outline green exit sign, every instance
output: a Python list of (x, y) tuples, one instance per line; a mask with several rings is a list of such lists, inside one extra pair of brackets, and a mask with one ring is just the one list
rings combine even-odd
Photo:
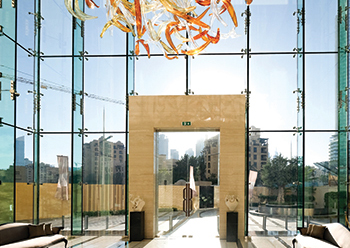
[(191, 122), (182, 122), (182, 126), (191, 126)]

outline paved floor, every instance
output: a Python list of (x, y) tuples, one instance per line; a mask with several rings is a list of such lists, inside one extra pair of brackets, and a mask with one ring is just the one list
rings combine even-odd
[[(263, 217), (251, 215), (249, 215), (249, 220), (250, 240), (241, 240), (237, 243), (233, 242), (228, 242), (219, 239), (217, 227), (217, 216), (208, 210), (207, 212), (198, 213), (185, 221), (171, 232), (165, 232), (157, 238), (150, 240), (144, 240), (141, 242), (126, 242), (122, 240), (122, 234), (117, 236), (106, 236), (88, 235), (93, 233), (93, 229), (102, 230), (108, 221), (110, 230), (123, 230), (124, 226), (122, 218), (109, 219), (106, 223), (105, 217), (89, 218), (89, 229), (91, 232), (86, 232), (87, 235), (83, 236), (69, 237), (69, 241), (68, 246), (72, 248), (125, 248), (171, 248), (175, 247), (186, 248), (195, 248), (200, 247), (207, 248), (241, 248), (291, 248), (293, 236), (295, 235), (296, 223), (294, 218), (290, 219), (278, 218), (266, 218), (265, 230), (263, 230), (264, 224)], [(166, 231), (169, 223), (164, 217), (160, 226), (164, 226), (160, 230)], [(65, 246), (62, 244), (56, 244), (53, 248), (60, 248)]]

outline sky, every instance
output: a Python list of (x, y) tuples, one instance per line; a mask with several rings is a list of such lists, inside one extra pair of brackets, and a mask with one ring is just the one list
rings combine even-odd
[(170, 150), (172, 149), (176, 149), (179, 153), (179, 157), (181, 158), (185, 153), (188, 149), (192, 149), (194, 153), (195, 157), (196, 155), (196, 147), (197, 141), (202, 140), (208, 139), (218, 134), (218, 132), (161, 132), (158, 134), (164, 134), (168, 139), (169, 143), (168, 148), (169, 146), (169, 159), (170, 157)]

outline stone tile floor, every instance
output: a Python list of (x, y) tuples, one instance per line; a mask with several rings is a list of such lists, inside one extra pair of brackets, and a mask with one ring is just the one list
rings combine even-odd
[[(89, 229), (91, 232), (86, 232), (86, 236), (81, 236), (69, 237), (68, 247), (73, 248), (139, 248), (143, 247), (150, 248), (171, 248), (175, 247), (186, 248), (195, 248), (199, 247), (208, 248), (259, 248), (291, 248), (295, 228), (296, 222), (292, 219), (287, 222), (288, 231), (286, 225), (285, 219), (272, 218), (268, 218), (266, 222), (266, 228), (268, 232), (263, 232), (263, 218), (258, 216), (249, 215), (249, 228), (251, 236), (249, 241), (241, 240), (237, 243), (233, 242), (227, 242), (218, 238), (217, 225), (217, 216), (208, 216), (204, 218), (189, 218), (185, 223), (181, 225), (173, 231), (151, 240), (146, 239), (140, 242), (126, 242), (122, 240), (122, 234), (117, 236), (102, 236), (92, 235), (93, 229), (102, 230), (106, 224), (105, 217), (89, 218)], [(124, 226), (122, 220), (119, 216), (118, 219), (108, 219), (110, 230), (118, 230), (122, 233)], [(64, 247), (63, 243), (53, 246), (53, 248), (59, 248)], [(161, 225), (168, 225), (165, 220)]]

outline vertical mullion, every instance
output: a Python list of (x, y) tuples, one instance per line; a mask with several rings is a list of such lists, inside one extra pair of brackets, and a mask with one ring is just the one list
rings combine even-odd
[(129, 92), (134, 93), (136, 89), (135, 82), (135, 57), (129, 52), (134, 50), (135, 37), (128, 33), (126, 35), (126, 54), (125, 58), (126, 62), (126, 108), (125, 113), (126, 117), (125, 136), (125, 181), (125, 223), (126, 223), (125, 228), (125, 235), (128, 236), (129, 234), (129, 203), (128, 205), (129, 200), (128, 196), (129, 188), (129, 134)]
[(247, 93), (246, 100), (246, 157), (246, 162), (245, 177), (246, 175), (245, 182), (245, 236), (248, 236), (248, 228), (249, 200), (249, 196), (248, 198), (249, 190), (249, 166), (249, 139), (250, 135), (249, 128), (249, 111), (250, 105), (249, 107), (250, 87), (250, 79), (249, 81), (250, 77), (249, 78), (250, 72), (250, 19), (250, 7), (251, 6), (247, 5), (246, 14), (247, 21), (246, 22), (246, 27), (247, 33), (246, 31), (247, 38), (246, 49), (247, 57), (246, 74), (247, 72), (246, 78), (247, 76), (246, 95)]
[(347, 45), (346, 14), (347, 0), (338, 0), (338, 94), (339, 98), (338, 115), (338, 222), (344, 224), (345, 224), (345, 212), (347, 208), (347, 171), (347, 135), (346, 128), (348, 124), (347, 119), (347, 105), (342, 103), (346, 103), (347, 99), (346, 93), (347, 91), (347, 54), (346, 49)]
[(34, 216), (33, 214), (34, 223), (38, 224), (40, 216), (39, 214), (40, 194), (40, 110), (41, 98), (40, 77), (41, 69), (40, 71), (41, 59), (40, 55), (41, 49), (40, 43), (41, 35), (41, 0), (35, 0), (35, 11), (34, 18), (36, 22), (35, 29), (35, 41), (34, 48), (35, 46), (34, 59), (34, 89), (33, 94), (34, 102), (33, 127), (34, 131), (33, 138), (33, 148), (34, 184), (34, 189), (33, 200), (34, 206), (33, 205)]

